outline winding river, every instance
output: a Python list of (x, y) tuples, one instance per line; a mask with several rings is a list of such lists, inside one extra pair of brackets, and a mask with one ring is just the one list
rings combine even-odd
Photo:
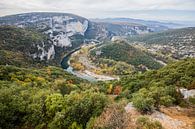
[(82, 48), (80, 47), (78, 48), (77, 48), (73, 50), (66, 55), (64, 57), (62, 61), (61, 62), (61, 67), (66, 71), (80, 78), (87, 80), (91, 82), (94, 82), (99, 81), (94, 77), (84, 73), (82, 73), (78, 71), (73, 70), (73, 69), (70, 65), (70, 61), (69, 60), (72, 54), (80, 50)]
[(71, 68), (70, 62), (70, 58), (72, 54), (80, 50), (82, 48), (80, 47), (77, 48), (68, 53), (63, 59), (61, 63), (61, 67), (66, 71), (80, 78), (87, 80), (91, 82), (104, 81), (111, 80), (120, 79), (118, 78), (105, 75), (99, 75), (87, 70), (81, 71), (83, 72), (79, 71), (75, 71), (73, 68), (72, 66)]

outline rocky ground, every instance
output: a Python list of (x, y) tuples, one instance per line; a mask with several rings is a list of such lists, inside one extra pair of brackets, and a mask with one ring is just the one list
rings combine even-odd
[[(172, 107), (166, 108), (164, 107), (159, 110), (161, 111), (155, 111), (151, 114), (149, 115), (145, 115), (147, 116), (151, 119), (159, 121), (165, 129), (194, 129), (195, 123), (195, 110), (192, 108), (186, 108), (176, 107)], [(132, 122), (136, 122), (136, 120), (141, 114), (133, 107), (132, 103), (130, 103), (126, 105), (125, 109), (128, 114), (130, 114), (130, 115)]]

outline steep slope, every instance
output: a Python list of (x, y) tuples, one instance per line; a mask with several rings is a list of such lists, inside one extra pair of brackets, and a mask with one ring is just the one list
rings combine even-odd
[(122, 22), (106, 23), (101, 22), (98, 24), (103, 24), (101, 25), (105, 26), (105, 28), (115, 36), (120, 36), (135, 35), (143, 34), (147, 33), (152, 32), (147, 26), (140, 24), (134, 23)]
[(138, 43), (144, 45), (149, 51), (154, 52), (152, 53), (159, 52), (165, 54), (169, 54), (174, 58), (179, 59), (187, 57), (195, 57), (195, 28), (193, 27), (189, 28), (186, 28), (171, 30), (163, 32), (158, 33), (148, 34), (136, 36), (132, 36), (128, 38), (128, 41), (132, 43)]
[[(42, 60), (47, 60), (53, 59), (53, 55), (57, 61), (58, 63), (62, 59), (63, 55), (68, 53), (70, 51), (78, 47), (84, 43), (87, 42), (87, 43), (92, 41), (97, 42), (101, 41), (105, 39), (109, 39), (113, 36), (117, 36), (117, 35), (121, 36), (128, 35), (135, 35), (143, 33), (148, 33), (149, 31), (147, 27), (145, 26), (139, 25), (120, 24), (100, 23), (92, 22), (87, 19), (73, 14), (63, 13), (40, 12), (38, 13), (28, 13), (13, 15), (2, 17), (0, 17), (0, 25), (3, 26), (7, 25), (11, 26), (15, 26), (21, 28), (28, 28), (33, 29), (43, 34), (47, 35), (50, 40), (50, 42), (52, 49), (50, 50), (54, 51), (52, 56), (48, 56), (47, 58), (39, 57)], [(48, 51), (43, 49), (42, 51)]]
[[(174, 62), (160, 69), (144, 72), (146, 73), (133, 74), (125, 76), (119, 80), (107, 82), (108, 83), (100, 83), (101, 90), (108, 94), (118, 96), (114, 99), (116, 99), (119, 105), (113, 105), (109, 108), (106, 108), (102, 114), (95, 121), (92, 127), (101, 128), (112, 128), (116, 127), (125, 128), (147, 128), (162, 129), (158, 125), (162, 124), (165, 129), (177, 129), (175, 128), (184, 129), (193, 129), (195, 117), (194, 110), (194, 98), (195, 92), (191, 92), (188, 96), (190, 98), (186, 99), (183, 95), (184, 94), (180, 92), (182, 88), (186, 88), (190, 91), (195, 91), (195, 73), (194, 75), (195, 67), (195, 59), (189, 58), (175, 62)], [(142, 113), (147, 113), (143, 115), (148, 117), (153, 119), (150, 120), (157, 120), (161, 123), (154, 125), (145, 119), (140, 119), (140, 122), (138, 122), (139, 117), (144, 114)], [(125, 106), (124, 98), (131, 102)], [(125, 109), (124, 113), (121, 109)]]
[(142, 25), (121, 23), (120, 24), (114, 23), (116, 24), (106, 23), (92, 22), (87, 19), (73, 14), (63, 13), (50, 13), (45, 12), (43, 13), (29, 13), (14, 15), (2, 17), (0, 17), (0, 25), (12, 25), (20, 27), (27, 27), (34, 28), (44, 33), (49, 35), (52, 39), (55, 45), (63, 47), (69, 47), (74, 45), (75, 44), (71, 42), (76, 38), (72, 38), (76, 35), (78, 35), (85, 38), (86, 39), (99, 39), (110, 38), (110, 36), (115, 35), (132, 35), (139, 34), (143, 31), (144, 33), (149, 32), (149, 29), (145, 26)]
[(33, 28), (43, 33), (48, 35), (51, 39), (53, 41), (53, 45), (61, 47), (65, 47), (69, 46), (70, 47), (74, 45), (75, 44), (71, 44), (71, 40), (75, 40), (74, 39), (73, 37), (76, 35), (84, 36), (84, 34), (88, 27), (88, 20), (82, 17), (77, 16), (72, 14), (60, 13), (28, 13), (24, 14), (21, 14), (8, 16), (2, 17), (0, 19), (0, 24), (3, 25), (13, 25), (18, 27), (27, 28)]
[[(0, 128), (7, 129), (22, 129), (31, 128), (33, 129), (38, 128), (42, 129), (44, 128), (48, 129), (59, 128), (69, 128), (74, 127), (75, 123), (79, 123), (77, 127), (84, 128), (88, 122), (92, 117), (100, 115), (103, 109), (107, 104), (107, 100), (106, 96), (101, 93), (93, 91), (90, 83), (76, 77), (68, 73), (61, 68), (53, 67), (44, 67), (39, 69), (35, 68), (22, 68), (11, 66), (0, 65), (0, 113), (1, 111), (0, 120)], [(64, 116), (59, 119), (55, 120), (60, 114)], [(60, 121), (63, 121), (64, 124), (56, 124)], [(83, 112), (82, 115), (78, 112)]]
[(101, 47), (98, 48), (91, 51), (91, 58), (92, 58), (97, 62), (102, 58), (106, 59), (110, 59), (116, 61), (120, 61), (125, 62), (134, 66), (137, 68), (142, 69), (157, 69), (161, 67), (162, 67), (162, 65), (156, 61), (151, 57), (142, 51), (128, 44), (127, 42), (123, 41), (117, 41), (110, 43), (106, 44)]
[(46, 59), (48, 60), (50, 59), (54, 59), (55, 54), (54, 47), (52, 44), (52, 43), (47, 37), (47, 36), (35, 31), (31, 30), (24, 29), (7, 26), (0, 26), (0, 49), (1, 57), (0, 55), (1, 60), (0, 64), (2, 65), (6, 64), (19, 65), (23, 65), (23, 66), (27, 65), (27, 66), (32, 64), (32, 65), (37, 63)]
[(87, 32), (86, 31), (86, 35), (90, 37), (94, 37), (95, 35), (96, 39), (101, 39), (110, 38), (114, 36), (122, 36), (137, 35), (141, 34), (148, 33), (152, 32), (147, 26), (139, 24), (133, 24), (122, 22), (115, 23), (103, 22), (92, 22), (93, 28), (89, 28)]
[[(195, 73), (194, 75), (195, 67), (195, 59), (191, 58), (187, 58), (189, 59), (186, 59), (171, 63), (164, 67), (160, 69), (146, 72), (141, 74), (128, 75), (123, 77), (120, 81), (111, 82), (114, 88), (116, 86), (121, 86), (122, 88), (119, 98), (123, 97), (127, 98), (131, 100), (135, 93), (140, 95), (140, 97), (144, 98), (138, 98), (142, 101), (145, 99), (141, 94), (147, 96), (153, 92), (162, 93), (166, 93), (174, 98), (173, 100), (175, 105), (186, 106), (190, 103), (185, 103), (184, 99), (191, 98), (189, 97), (193, 98), (195, 97)], [(191, 90), (192, 90), (190, 94), (190, 92), (182, 92), (183, 88), (186, 88), (186, 91)], [(191, 102), (192, 106), (194, 104), (192, 100)], [(188, 97), (183, 97), (187, 95)], [(146, 105), (142, 105), (147, 107)], [(142, 93), (146, 92), (143, 94)]]

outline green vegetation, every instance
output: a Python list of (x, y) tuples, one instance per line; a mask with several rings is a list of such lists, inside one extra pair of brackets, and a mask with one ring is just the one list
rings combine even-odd
[(26, 56), (21, 52), (14, 52), (7, 50), (0, 50), (0, 61), (1, 59), (0, 65), (4, 65), (6, 64), (20, 66), (30, 66), (28, 65), (33, 64), (33, 60), (30, 58)]
[(7, 64), (11, 65), (20, 66), (34, 66), (39, 64), (37, 63), (41, 63), (40, 60), (41, 59), (33, 59), (30, 55), (35, 53), (39, 54), (43, 51), (38, 50), (37, 45), (41, 46), (43, 47), (43, 42), (48, 43), (46, 44), (48, 45), (44, 46), (45, 50), (47, 50), (50, 46), (51, 45), (49, 41), (46, 36), (42, 34), (32, 30), (25, 29), (8, 26), (0, 26), (0, 57), (1, 61), (0, 64), (3, 65)]
[[(163, 66), (151, 57), (145, 53), (140, 50), (137, 49), (127, 43), (128, 42), (122, 41), (117, 41), (115, 42), (106, 44), (99, 48), (95, 49), (91, 51), (91, 59), (98, 64), (102, 64), (106, 63), (109, 67), (111, 61), (108, 61), (111, 60), (116, 61), (116, 62), (121, 61), (126, 63), (130, 65), (132, 65), (137, 69), (141, 71), (143, 71), (147, 69), (147, 68), (152, 69), (158, 69)], [(100, 55), (96, 55), (97, 50), (98, 51), (102, 51)], [(106, 59), (110, 59), (108, 60), (106, 62), (105, 60)], [(132, 66), (128, 66), (131, 67), (133, 67)], [(123, 71), (122, 73), (124, 73)]]
[[(127, 123), (131, 121), (124, 110), (124, 106), (128, 103), (121, 103), (120, 98), (127, 98), (128, 101), (132, 101), (136, 108), (143, 113), (150, 112), (155, 109), (159, 109), (161, 105), (167, 106), (174, 105), (178, 105), (185, 102), (183, 97), (177, 89), (180, 87), (184, 87), (190, 89), (194, 89), (195, 72), (195, 59), (186, 59), (168, 65), (165, 67), (158, 70), (150, 71), (143, 73), (129, 75), (118, 81), (103, 82), (99, 82), (96, 84), (92, 84), (86, 81), (79, 79), (60, 68), (49, 66), (38, 69), (36, 68), (21, 68), (9, 65), (0, 65), (0, 124), (3, 129), (18, 128), (38, 128), (42, 129), (45, 128), (49, 129), (78, 128), (91, 128), (89, 127), (99, 128), (126, 127)], [(137, 125), (141, 128), (161, 128), (162, 126), (157, 122), (153, 122), (139, 118)], [(111, 94), (117, 95), (118, 102), (112, 100), (106, 95), (113, 95)], [(190, 98), (190, 103), (194, 104), (194, 100)]]
[[(99, 116), (108, 102), (108, 98), (102, 93), (100, 93), (97, 87), (86, 81), (78, 78), (66, 72), (60, 68), (52, 66), (47, 66), (47, 64), (56, 64), (53, 62), (44, 62), (39, 59), (33, 59), (30, 55), (34, 53), (40, 54), (42, 52), (36, 47), (38, 45), (46, 50), (51, 46), (50, 42), (45, 35), (31, 30), (6, 26), (2, 26), (0, 29), (0, 100), (0, 128), (7, 129), (22, 128), (20, 129), (32, 128), (41, 129), (45, 128), (50, 129), (61, 129), (63, 128), (68, 129), (79, 128), (81, 129), (86, 128), (87, 123), (91, 118)], [(43, 46), (43, 42), (48, 45)]]
[(20, 68), (13, 66), (0, 66), (0, 124), (2, 129), (18, 128), (16, 127), (23, 128), (29, 127), (36, 128), (60, 128), (71, 128), (77, 126), (84, 129), (91, 117), (95, 117), (101, 114), (102, 110), (107, 104), (107, 100), (106, 96), (101, 93), (95, 91), (89, 84), (84, 81), (77, 78), (67, 73), (60, 68), (52, 67), (47, 67), (39, 69), (29, 68)]
[(152, 86), (154, 87), (150, 87), (148, 90), (144, 88), (141, 88), (138, 92), (134, 93), (132, 97), (132, 101), (134, 105), (139, 111), (144, 112), (153, 111), (151, 110), (155, 108), (159, 109), (159, 106), (162, 105), (167, 106), (171, 106), (175, 100), (172, 96), (169, 95), (170, 90), (163, 87), (158, 87)]
[(137, 129), (163, 129), (163, 128), (160, 122), (156, 121), (153, 121), (148, 118), (149, 117), (142, 116), (138, 118), (136, 122), (137, 126), (138, 125)]
[(144, 73), (125, 76), (118, 81), (114, 81), (108, 82), (104, 84), (104, 88), (102, 85), (101, 91), (107, 93), (114, 94), (116, 87), (121, 87), (122, 89), (118, 94), (120, 95), (115, 99), (126, 98), (133, 102), (134, 106), (140, 111), (145, 113), (146, 112), (150, 112), (155, 109), (157, 109), (158, 110), (161, 105), (167, 106), (174, 105), (179, 105), (185, 103), (181, 94), (178, 89), (182, 87), (189, 89), (194, 89), (195, 83), (194, 84), (195, 76), (194, 72), (195, 70), (195, 59), (192, 59), (188, 58), (190, 59), (185, 59), (168, 65), (158, 70), (148, 71)]
[(190, 97), (189, 100), (190, 103), (194, 105), (195, 105), (195, 97)]
[(172, 43), (174, 43), (176, 45), (179, 43), (188, 43), (188, 41), (191, 45), (195, 43), (194, 32), (195, 34), (195, 28), (193, 27), (189, 28), (185, 28), (173, 30), (170, 30), (157, 33), (143, 34), (145, 35), (132, 36), (127, 38), (129, 42), (143, 42), (149, 44), (162, 44), (166, 45)]

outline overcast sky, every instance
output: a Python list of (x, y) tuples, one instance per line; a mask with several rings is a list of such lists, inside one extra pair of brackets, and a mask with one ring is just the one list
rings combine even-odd
[(184, 21), (195, 21), (195, 0), (0, 0), (0, 16), (29, 12), (41, 12), (39, 11), (59, 12), (72, 13), (88, 18), (98, 18), (117, 17), (138, 18), (142, 19), (159, 20), (169, 20), (173, 21), (177, 20)]

